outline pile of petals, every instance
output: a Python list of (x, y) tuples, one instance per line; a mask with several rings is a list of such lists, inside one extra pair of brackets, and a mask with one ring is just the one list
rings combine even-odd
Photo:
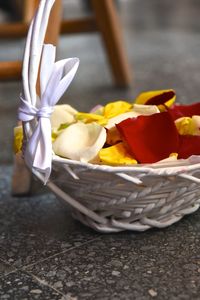
[[(185, 159), (193, 155), (200, 155), (200, 103), (188, 105), (181, 105), (175, 104), (176, 96), (174, 90), (160, 90), (141, 93), (132, 104), (123, 100), (112, 102), (104, 106), (99, 105), (92, 109), (89, 113), (79, 112), (68, 105), (56, 105), (51, 117), (53, 150), (56, 155), (67, 158), (84, 162), (98, 163), (112, 165), (131, 165), (139, 163), (154, 163), (162, 160), (175, 159)], [(21, 131), (17, 128), (15, 138), (15, 151), (17, 152), (20, 148), (20, 141)]]

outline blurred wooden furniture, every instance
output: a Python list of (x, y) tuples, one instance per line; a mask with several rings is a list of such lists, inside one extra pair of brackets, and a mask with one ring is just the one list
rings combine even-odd
[[(93, 16), (74, 20), (62, 20), (60, 12), (61, 12), (61, 0), (56, 0), (53, 12), (52, 22), (49, 26), (46, 41), (56, 43), (58, 38), (59, 34), (73, 34), (87, 32), (100, 32), (103, 40), (112, 72), (115, 83), (119, 86), (127, 87), (131, 81), (131, 73), (124, 47), (119, 19), (116, 10), (113, 0), (91, 0), (92, 8), (94, 13)], [(26, 35), (30, 21), (38, 5), (39, 0), (24, 0), (23, 18), (22, 22), (16, 23), (0, 24), (0, 38), (18, 38), (26, 36)], [(21, 78), (21, 62), (17, 61), (13, 62), (0, 62), (0, 80)]]

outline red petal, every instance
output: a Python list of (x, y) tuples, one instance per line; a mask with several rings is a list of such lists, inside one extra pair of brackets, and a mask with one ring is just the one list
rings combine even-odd
[(174, 120), (175, 120), (182, 117), (192, 117), (194, 115), (200, 115), (200, 102), (198, 103), (197, 103), (189, 105), (175, 105), (168, 110)]
[(140, 116), (136, 118), (130, 119), (125, 120), (120, 123), (116, 125), (119, 131), (126, 142), (129, 148), (131, 153), (135, 159), (141, 163), (153, 163), (168, 157), (172, 153), (178, 150), (179, 139), (178, 133), (173, 120), (168, 112), (163, 112), (147, 116)]
[(172, 99), (175, 95), (175, 92), (173, 91), (169, 91), (162, 93), (151, 98), (144, 104), (149, 105), (158, 105), (165, 104), (168, 100)]
[(180, 141), (178, 154), (178, 158), (183, 158), (185, 159), (191, 156), (192, 155), (200, 155), (200, 136), (183, 135), (179, 135), (179, 141)]

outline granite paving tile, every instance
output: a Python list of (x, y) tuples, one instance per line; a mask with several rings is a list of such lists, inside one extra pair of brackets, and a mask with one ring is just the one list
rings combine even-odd
[(12, 267), (12, 266), (0, 259), (0, 277), (1, 277), (10, 273), (16, 271), (16, 269)]
[(150, 230), (144, 233), (132, 233), (126, 232), (115, 234), (102, 235), (100, 239), (82, 246), (66, 253), (61, 254), (37, 264), (27, 267), (28, 271), (55, 287), (65, 295), (69, 294), (80, 299), (127, 299), (151, 299), (155, 297), (159, 299), (199, 299), (200, 291), (200, 262), (199, 247), (200, 233), (199, 229), (200, 211), (186, 218), (176, 224), (164, 230)]
[(18, 271), (10, 274), (1, 278), (0, 279), (0, 299), (5, 300), (27, 300), (40, 299), (63, 300), (65, 299), (62, 294), (58, 292), (54, 289), (48, 286), (44, 283), (43, 283), (32, 276), (20, 271)]
[(98, 234), (92, 230), (82, 225), (71, 217), (70, 211), (66, 206), (62, 205), (58, 199), (52, 194), (47, 193), (43, 195), (31, 196), (33, 197), (15, 198), (10, 196), (10, 184), (12, 168), (11, 167), (1, 166), (0, 171), (0, 186), (1, 190), (0, 197), (0, 258), (14, 266), (20, 268), (20, 267), (43, 259), (71, 248), (78, 247), (82, 244), (98, 237)]

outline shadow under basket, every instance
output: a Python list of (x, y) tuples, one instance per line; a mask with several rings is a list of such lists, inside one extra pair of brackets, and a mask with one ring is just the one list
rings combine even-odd
[[(152, 227), (163, 228), (168, 226), (180, 220), (184, 215), (192, 213), (198, 209), (200, 204), (200, 191), (199, 187), (200, 179), (200, 163), (188, 163), (188, 160), (171, 163), (146, 165), (140, 165), (132, 167), (114, 167), (102, 165), (96, 165), (69, 160), (55, 156), (53, 159), (53, 170), (50, 179), (47, 184), (51, 191), (72, 207), (72, 212), (73, 216), (84, 224), (98, 231), (105, 232), (116, 232), (124, 230), (144, 231)], [(38, 178), (42, 179), (41, 174), (35, 173)]]

